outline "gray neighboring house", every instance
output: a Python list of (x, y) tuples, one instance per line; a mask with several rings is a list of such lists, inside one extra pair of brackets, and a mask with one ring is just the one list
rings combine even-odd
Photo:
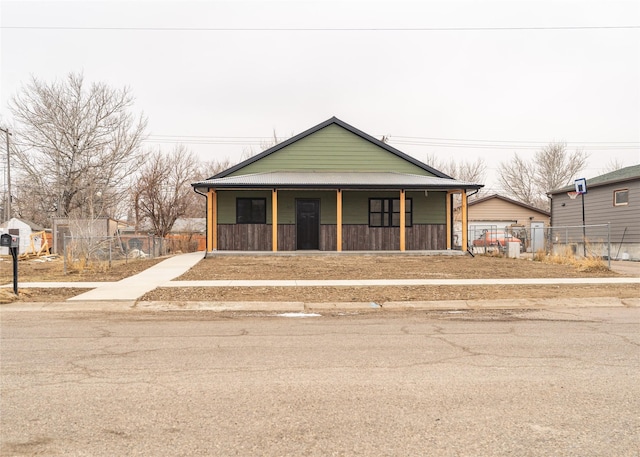
[[(640, 260), (640, 164), (627, 167), (586, 180), (587, 184), (587, 193), (572, 200), (568, 193), (575, 190), (575, 186), (569, 186), (549, 192), (551, 203), (551, 219), (553, 243), (555, 252), (568, 245), (579, 255), (583, 252), (583, 239), (582, 228), (577, 229), (573, 227), (582, 225), (582, 198), (584, 198), (585, 229), (587, 246), (591, 243), (599, 245), (603, 256), (608, 255), (604, 243), (610, 236), (612, 259), (633, 260)], [(606, 234), (606, 228), (588, 226), (598, 225), (610, 223), (610, 233)]]

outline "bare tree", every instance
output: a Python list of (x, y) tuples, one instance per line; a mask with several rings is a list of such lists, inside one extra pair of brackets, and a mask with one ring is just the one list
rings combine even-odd
[(576, 150), (570, 154), (567, 150), (566, 143), (559, 143), (555, 142), (547, 145), (535, 154), (534, 159), (536, 183), (541, 191), (545, 194), (550, 191), (567, 185), (572, 183), (577, 174), (586, 167), (588, 156), (583, 150)]
[[(228, 157), (219, 161), (215, 160), (207, 161), (200, 163), (196, 172), (191, 178), (191, 182), (194, 182), (207, 179), (231, 167), (233, 164)], [(187, 207), (183, 216), (191, 218), (202, 218), (206, 217), (206, 210), (205, 201), (202, 196), (199, 195), (191, 189), (190, 195), (188, 201)]]
[(220, 160), (213, 160), (202, 162), (197, 175), (193, 177), (197, 180), (207, 179), (233, 166), (233, 164), (229, 158), (225, 157), (224, 159)]
[(625, 166), (624, 162), (620, 160), (615, 158), (611, 158), (606, 164), (604, 168), (601, 170), (601, 174), (604, 174), (616, 171), (626, 167)]
[[(486, 178), (486, 173), (487, 167), (484, 158), (479, 157), (474, 161), (458, 161), (451, 159), (448, 161), (444, 161), (434, 154), (428, 154), (425, 163), (434, 168), (457, 180), (474, 183), (483, 183)], [(482, 190), (471, 197), (473, 198), (480, 198)]]
[(546, 203), (537, 188), (535, 180), (535, 171), (531, 164), (517, 154), (515, 154), (510, 161), (500, 163), (498, 174), (498, 180), (501, 186), (508, 195), (510, 197), (534, 207), (543, 208)]
[(176, 220), (186, 214), (194, 192), (190, 185), (199, 172), (200, 165), (195, 155), (183, 145), (178, 145), (168, 154), (159, 150), (147, 157), (144, 165), (140, 171), (139, 177), (131, 192), (136, 220), (136, 226), (143, 220), (149, 221), (156, 236), (165, 237), (171, 230)]
[(546, 194), (550, 191), (570, 184), (580, 170), (586, 167), (588, 155), (581, 150), (577, 150), (572, 153), (568, 153), (566, 143), (560, 143), (554, 142), (547, 145), (535, 153), (533, 160), (529, 163), (516, 154), (509, 162), (500, 164), (499, 173), (499, 181), (503, 188), (507, 191), (516, 199), (530, 205), (543, 209), (548, 210), (549, 204)]
[(19, 174), (18, 179), (28, 185), (20, 194), (17, 204), (21, 213), (45, 213), (49, 217), (55, 215), (61, 216), (94, 217), (110, 214), (128, 190), (128, 180), (140, 164), (139, 150), (146, 125), (144, 116), (134, 116), (130, 111), (134, 103), (128, 89), (114, 89), (103, 83), (86, 84), (82, 75), (71, 73), (63, 81), (48, 83), (32, 78), (11, 101), (9, 106), (16, 122), (15, 157)]
[[(276, 130), (274, 129), (272, 133), (272, 137), (261, 141), (260, 146), (261, 152), (262, 152), (288, 139), (283, 137), (278, 137)], [(260, 153), (253, 149), (250, 145), (248, 148), (244, 148), (241, 154), (240, 159), (241, 162), (250, 158)], [(293, 132), (290, 137), (294, 136)]]

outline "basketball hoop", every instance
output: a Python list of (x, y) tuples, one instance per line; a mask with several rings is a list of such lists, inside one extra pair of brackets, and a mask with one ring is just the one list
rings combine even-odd
[(580, 194), (579, 192), (571, 191), (569, 192), (567, 192), (567, 194), (572, 200), (576, 199), (576, 197)]

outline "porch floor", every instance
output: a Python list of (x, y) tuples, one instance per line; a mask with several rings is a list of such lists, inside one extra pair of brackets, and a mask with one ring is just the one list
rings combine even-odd
[(469, 255), (466, 251), (456, 250), (421, 250), (399, 251), (339, 251), (302, 250), (292, 251), (243, 251), (217, 250), (207, 252), (204, 257), (223, 256), (300, 256), (311, 255), (316, 256), (320, 255), (333, 256), (369, 256), (367, 255), (376, 256), (460, 256)]

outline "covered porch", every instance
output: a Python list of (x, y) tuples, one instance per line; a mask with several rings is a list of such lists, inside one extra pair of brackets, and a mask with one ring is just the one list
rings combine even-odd
[(452, 249), (454, 224), (453, 199), (457, 194), (461, 202), (462, 233), (461, 246), (467, 246), (467, 188), (407, 188), (391, 189), (377, 186), (325, 188), (289, 185), (267, 189), (260, 187), (231, 188), (227, 187), (208, 187), (205, 194), (207, 199), (207, 251), (265, 251), (272, 252), (311, 251), (344, 252), (379, 251), (443, 251)]

